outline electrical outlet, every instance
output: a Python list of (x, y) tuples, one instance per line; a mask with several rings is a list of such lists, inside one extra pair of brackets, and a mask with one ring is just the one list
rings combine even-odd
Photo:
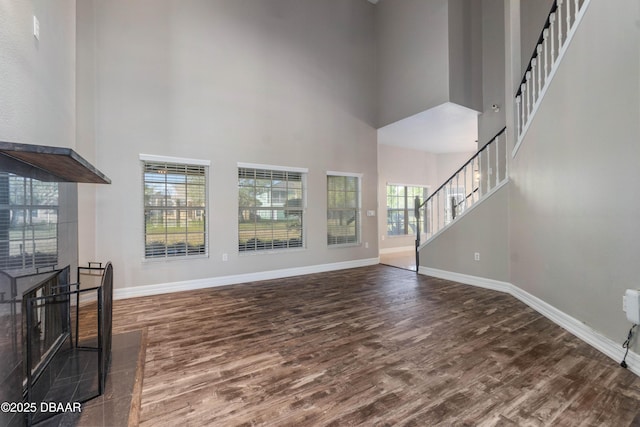
[(223, 262), (227, 262), (228, 260), (228, 255), (227, 253), (223, 253), (222, 256), (222, 260)]
[(640, 324), (640, 291), (627, 289), (623, 298), (623, 311), (625, 311), (627, 319), (634, 324)]
[(36, 40), (39, 40), (40, 36), (40, 26), (38, 18), (35, 16), (33, 16), (33, 34)]
[(365, 248), (368, 249), (369, 247), (369, 243), (367, 242), (365, 242)]
[(480, 254), (479, 252), (475, 252), (474, 255), (474, 260), (476, 261), (480, 261)]

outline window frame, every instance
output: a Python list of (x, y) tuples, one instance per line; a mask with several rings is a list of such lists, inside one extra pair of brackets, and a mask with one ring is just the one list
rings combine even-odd
[[(237, 248), (239, 256), (246, 256), (287, 252), (306, 250), (307, 244), (307, 190), (308, 168), (283, 166), (240, 162), (238, 161), (236, 173), (238, 219), (236, 223), (237, 227)], [(244, 208), (249, 211), (254, 210), (261, 210), (256, 206), (241, 206), (240, 193), (241, 188), (240, 183), (240, 169), (271, 172), (271, 174), (280, 172), (300, 174), (301, 190), (300, 224), (300, 238), (301, 242), (300, 246), (274, 247), (274, 237), (271, 241), (271, 247), (267, 247), (261, 248), (257, 245), (252, 249), (245, 247), (241, 248), (240, 226), (241, 222), (240, 213)], [(288, 207), (273, 207), (273, 200), (270, 206), (265, 206), (263, 210), (269, 210), (273, 212), (281, 211), (286, 211)], [(258, 222), (254, 217), (254, 222)]]
[[(355, 173), (332, 171), (326, 171), (327, 211), (327, 247), (334, 248), (360, 246), (362, 241), (362, 181), (363, 173)], [(349, 242), (331, 243), (329, 240), (329, 220), (330, 212), (341, 211), (347, 211), (354, 210), (351, 208), (331, 208), (329, 205), (329, 177), (342, 177), (355, 178), (357, 179), (356, 200), (356, 205), (355, 209), (356, 213), (356, 229), (355, 227), (356, 238), (356, 242)]]
[[(145, 154), (140, 154), (139, 158), (141, 165), (142, 195), (142, 245), (143, 243), (142, 258), (143, 262), (169, 262), (209, 258), (210, 252), (210, 247), (209, 240), (210, 236), (209, 227), (210, 206), (209, 195), (210, 188), (209, 177), (211, 163), (209, 160)], [(147, 217), (146, 213), (148, 208), (145, 201), (144, 192), (146, 184), (145, 173), (147, 163), (162, 163), (187, 167), (203, 167), (204, 171), (204, 212), (202, 216), (204, 223), (203, 231), (204, 237), (204, 253), (189, 254), (186, 250), (184, 254), (179, 254), (169, 255), (167, 242), (165, 240), (165, 254), (162, 256), (147, 256)], [(164, 207), (152, 207), (156, 210), (171, 210), (166, 206)]]
[[(419, 188), (423, 190), (423, 201), (429, 196), (429, 185), (415, 185), (395, 183), (387, 183), (385, 187), (386, 211), (386, 236), (391, 238), (411, 236), (415, 235), (415, 229), (410, 233), (410, 226), (412, 222), (411, 217), (415, 222), (415, 218), (413, 214), (414, 206), (414, 200), (415, 196), (409, 199), (407, 190), (410, 188), (414, 189)], [(389, 207), (389, 187), (404, 187), (404, 208)], [(404, 233), (396, 234), (389, 234), (389, 213), (392, 211), (402, 212), (402, 221), (404, 229)], [(421, 218), (421, 235), (427, 232), (426, 225), (427, 227), (424, 214)]]

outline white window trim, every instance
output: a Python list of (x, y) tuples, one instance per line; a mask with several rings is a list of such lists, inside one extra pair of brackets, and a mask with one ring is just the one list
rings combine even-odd
[(428, 189), (432, 186), (424, 184), (412, 184), (393, 182), (387, 182), (386, 185), (389, 186), (398, 186), (415, 187), (428, 188)]
[(362, 173), (355, 173), (343, 172), (331, 171), (327, 171), (326, 174), (328, 176), (339, 176), (356, 177), (360, 179), (362, 179), (364, 174)]
[(271, 170), (278, 171), (295, 172), (308, 174), (309, 170), (308, 168), (292, 167), (261, 164), (238, 162), (237, 165), (238, 168), (245, 168), (254, 169)]
[(139, 156), (139, 160), (143, 161), (154, 162), (161, 162), (181, 164), (188, 164), (200, 166), (211, 166), (211, 160), (197, 159), (168, 156), (144, 154), (140, 153)]
[[(362, 183), (363, 173), (337, 172), (339, 171), (327, 171), (325, 176), (339, 176), (354, 177), (358, 178), (358, 182), (359, 186), (358, 191), (358, 219), (357, 242), (353, 243), (349, 243), (337, 244), (332, 245), (327, 243), (327, 248), (331, 249), (335, 249), (349, 247), (355, 247), (362, 246)], [(328, 209), (328, 200), (327, 203), (327, 211)], [(328, 228), (326, 234), (324, 235), (328, 234)], [(325, 226), (327, 225), (325, 222)]]
[[(144, 256), (144, 248), (146, 244), (144, 240), (145, 230), (146, 225), (143, 220), (143, 249), (142, 264), (149, 263), (173, 262), (202, 259), (206, 259), (210, 258), (210, 211), (209, 182), (211, 161), (209, 160), (157, 155), (139, 153), (139, 160), (142, 162), (159, 162), (181, 164), (189, 164), (199, 166), (205, 166), (205, 186), (206, 190), (205, 195), (205, 212), (206, 216), (205, 227), (205, 254), (187, 256), (148, 258)], [(143, 200), (142, 207), (143, 213), (141, 218), (144, 218), (144, 211), (145, 207)], [(142, 184), (144, 188), (144, 171), (142, 177)]]

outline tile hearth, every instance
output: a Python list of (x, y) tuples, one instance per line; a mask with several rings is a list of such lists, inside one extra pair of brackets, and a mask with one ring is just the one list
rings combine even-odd
[[(111, 363), (106, 382), (104, 394), (82, 404), (80, 413), (69, 412), (57, 415), (36, 425), (46, 427), (97, 426), (117, 426), (136, 425), (140, 404), (140, 398), (145, 348), (145, 331), (139, 330), (130, 332), (113, 335)], [(80, 394), (83, 386), (89, 386), (88, 382), (94, 382), (98, 380), (93, 376), (89, 379), (82, 376), (88, 374), (82, 367), (87, 365), (94, 354), (83, 352), (79, 360), (74, 361), (74, 369), (66, 369), (59, 375), (69, 375), (62, 383), (77, 384), (76, 390), (65, 390), (66, 394)], [(47, 397), (43, 401), (50, 401)]]

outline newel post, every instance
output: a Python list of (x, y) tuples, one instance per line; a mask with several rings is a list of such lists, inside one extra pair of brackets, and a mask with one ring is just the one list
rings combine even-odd
[(414, 213), (416, 220), (416, 235), (415, 246), (416, 268), (416, 272), (418, 272), (419, 266), (419, 251), (421, 231), (420, 226), (420, 197), (416, 195), (414, 203)]

